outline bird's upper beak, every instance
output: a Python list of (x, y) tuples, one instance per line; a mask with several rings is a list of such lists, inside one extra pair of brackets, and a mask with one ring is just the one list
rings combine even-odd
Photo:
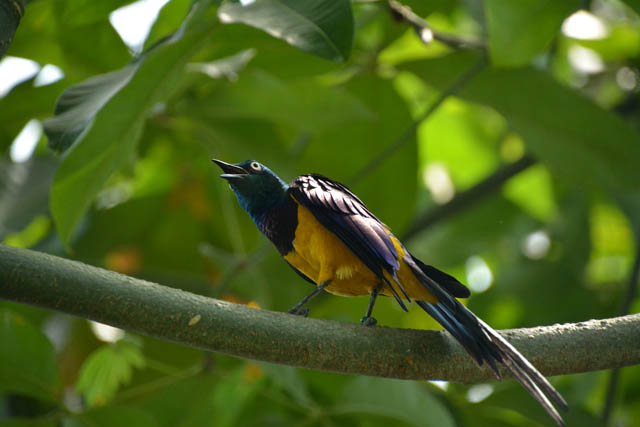
[(220, 175), (221, 178), (225, 179), (230, 182), (236, 180), (241, 179), (248, 176), (248, 172), (241, 167), (231, 164), (225, 162), (217, 159), (212, 159), (212, 161), (220, 167), (225, 173)]

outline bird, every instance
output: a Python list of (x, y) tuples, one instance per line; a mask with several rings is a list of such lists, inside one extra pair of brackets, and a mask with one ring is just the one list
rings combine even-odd
[(407, 304), (413, 301), (438, 322), (459, 342), (480, 367), (486, 362), (498, 379), (502, 379), (498, 364), (502, 364), (548, 413), (558, 426), (564, 426), (564, 421), (556, 407), (565, 412), (569, 409), (566, 401), (540, 372), (510, 343), (455, 298), (469, 298), (471, 292), (454, 277), (422, 262), (408, 251), (385, 224), (376, 217), (355, 194), (344, 185), (320, 174), (300, 175), (288, 184), (270, 169), (258, 161), (250, 159), (233, 165), (217, 159), (211, 159), (225, 172), (219, 176), (226, 180), (242, 208), (247, 212), (258, 228), (273, 244), (282, 257), (297, 274), (315, 286), (312, 292), (290, 309), (287, 313), (306, 316), (309, 312), (305, 306), (309, 300), (323, 291), (345, 297), (368, 296), (369, 302), (361, 323), (366, 326), (374, 326), (377, 322), (372, 314), (378, 295), (393, 297), (404, 311), (408, 311)]

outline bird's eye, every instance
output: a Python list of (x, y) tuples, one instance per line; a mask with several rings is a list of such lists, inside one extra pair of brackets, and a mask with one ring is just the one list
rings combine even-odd
[(257, 162), (256, 163), (255, 161), (250, 164), (251, 169), (255, 171), (258, 171), (262, 170), (262, 166)]

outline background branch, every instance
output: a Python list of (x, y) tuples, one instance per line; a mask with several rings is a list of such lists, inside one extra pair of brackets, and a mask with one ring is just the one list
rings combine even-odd
[(486, 50), (486, 46), (483, 41), (468, 39), (451, 34), (436, 31), (422, 18), (414, 13), (410, 7), (402, 4), (395, 0), (388, 0), (388, 6), (394, 19), (405, 22), (412, 26), (422, 41), (427, 45), (433, 39), (437, 40), (453, 49), (458, 49), (471, 48), (475, 49)]
[[(304, 318), (229, 303), (158, 285), (73, 261), (33, 251), (0, 245), (0, 298), (57, 310), (129, 330), (194, 347), (244, 357), (312, 369), (363, 375), (409, 379), (434, 379), (468, 382), (484, 381), (493, 377), (489, 370), (477, 368), (452, 337), (443, 332), (380, 327), (368, 328), (355, 324)], [(631, 315), (618, 318), (506, 331), (504, 335), (547, 376), (607, 369), (640, 363), (640, 341), (636, 338), (640, 325), (640, 315)]]
[(0, 58), (2, 58), (10, 45), (24, 12), (25, 0), (0, 0)]
[(529, 155), (525, 155), (515, 162), (507, 165), (498, 169), (492, 174), (464, 192), (459, 193), (450, 201), (442, 205), (437, 206), (429, 210), (422, 216), (417, 218), (409, 230), (402, 236), (402, 240), (409, 240), (422, 231), (436, 223), (442, 220), (452, 216), (473, 204), (497, 190), (507, 181), (514, 176), (536, 163), (535, 159)]

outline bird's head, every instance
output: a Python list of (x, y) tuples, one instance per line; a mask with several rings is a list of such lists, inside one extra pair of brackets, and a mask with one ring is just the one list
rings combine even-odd
[(231, 188), (237, 196), (240, 205), (255, 219), (274, 206), (281, 202), (286, 196), (288, 185), (267, 167), (256, 161), (250, 160), (235, 164), (230, 164), (216, 159), (212, 159), (224, 172), (220, 177), (228, 181)]

